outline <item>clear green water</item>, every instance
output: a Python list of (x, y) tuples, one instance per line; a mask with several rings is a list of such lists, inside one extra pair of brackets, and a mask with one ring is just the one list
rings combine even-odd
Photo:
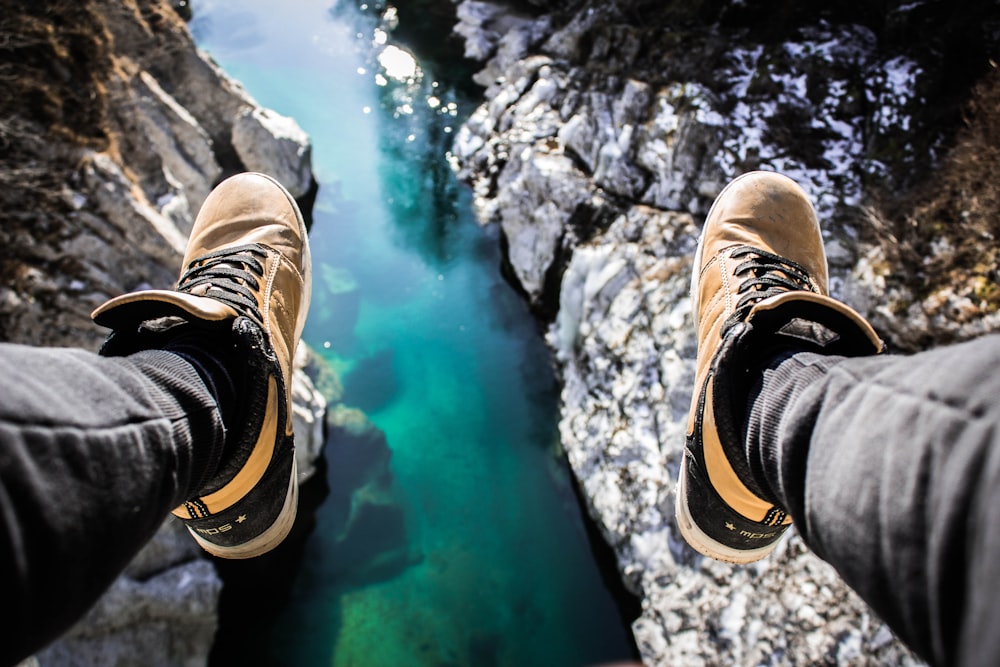
[(424, 68), (410, 81), (394, 81), (378, 63), (374, 18), (349, 1), (331, 8), (331, 0), (241, 1), (195, 0), (192, 30), (200, 44), (261, 103), (295, 119), (313, 138), (313, 166), (320, 185), (311, 237), (315, 270), (313, 304), (304, 338), (342, 376), (345, 404), (362, 409), (385, 434), (391, 451), (391, 495), (405, 520), (393, 530), (404, 537), (409, 560), (377, 575), (331, 548), (336, 539), (330, 513), (322, 506), (289, 602), (268, 640), (273, 660), (290, 665), (587, 665), (628, 657), (631, 650), (624, 623), (594, 561), (564, 462), (557, 456), (557, 391), (546, 350), (525, 305), (500, 277), (498, 241), (473, 222), (468, 193), (455, 180), (445, 161), (446, 150), (471, 104)]

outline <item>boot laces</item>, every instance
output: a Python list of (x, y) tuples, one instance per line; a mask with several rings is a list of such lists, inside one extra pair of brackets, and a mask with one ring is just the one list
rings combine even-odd
[(178, 282), (178, 291), (186, 292), (220, 301), (258, 322), (263, 322), (255, 293), (260, 290), (260, 283), (264, 274), (264, 259), (268, 255), (262, 246), (255, 244), (247, 244), (214, 251), (193, 260)]
[(765, 299), (790, 291), (815, 291), (810, 280), (807, 270), (799, 264), (781, 256), (749, 246), (742, 246), (732, 251), (731, 258), (747, 258), (734, 269), (734, 275), (742, 281), (737, 290), (740, 297), (732, 313), (723, 325), (723, 333), (737, 323), (745, 320), (753, 306)]

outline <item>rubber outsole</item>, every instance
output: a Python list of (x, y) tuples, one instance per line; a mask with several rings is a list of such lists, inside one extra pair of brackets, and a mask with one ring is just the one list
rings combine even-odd
[(229, 559), (248, 559), (264, 554), (278, 546), (289, 534), (297, 516), (298, 493), (297, 474), (297, 464), (293, 455), (290, 478), (286, 495), (282, 508), (275, 521), (268, 529), (256, 537), (240, 545), (228, 547), (218, 545), (206, 540), (197, 534), (192, 528), (188, 526), (188, 531), (198, 544), (207, 552), (218, 557)]

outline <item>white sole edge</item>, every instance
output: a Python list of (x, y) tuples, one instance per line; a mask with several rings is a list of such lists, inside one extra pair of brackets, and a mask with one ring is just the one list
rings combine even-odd
[(237, 546), (227, 547), (218, 545), (207, 541), (198, 535), (192, 528), (188, 527), (189, 532), (198, 544), (207, 552), (218, 557), (228, 559), (248, 559), (264, 554), (277, 546), (287, 537), (296, 519), (298, 499), (297, 464), (293, 456), (289, 484), (284, 503), (276, 521), (266, 530), (254, 539)]
[(773, 551), (777, 544), (777, 540), (765, 547), (751, 550), (734, 549), (718, 542), (706, 534), (696, 525), (689, 511), (686, 495), (686, 469), (687, 463), (685, 458), (681, 465), (675, 498), (675, 517), (682, 536), (688, 544), (700, 554), (721, 561), (737, 564), (746, 564), (763, 559)]

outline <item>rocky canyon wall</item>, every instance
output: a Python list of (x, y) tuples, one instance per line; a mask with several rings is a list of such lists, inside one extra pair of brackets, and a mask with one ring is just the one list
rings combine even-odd
[(975, 3), (962, 18), (934, 3), (826, 4), (738, 2), (490, 2), (463, 0), (456, 7), (467, 56), (482, 62), (483, 102), (459, 133), (451, 156), (457, 173), (473, 187), (479, 220), (501, 228), (510, 277), (545, 324), (562, 379), (561, 430), (563, 445), (593, 517), (617, 556), (621, 577), (643, 603), (633, 629), (643, 660), (650, 665), (913, 664), (916, 660), (879, 619), (794, 534), (767, 560), (740, 568), (703, 559), (684, 545), (673, 518), (673, 500), (692, 388), (696, 348), (688, 293), (693, 250), (706, 211), (727, 180), (753, 168), (781, 171), (801, 182), (819, 210), (831, 267), (833, 293), (867, 315), (895, 349), (911, 350), (1000, 329), (994, 286), (997, 201), (993, 187), (978, 178), (977, 169), (999, 166), (988, 137), (997, 132), (998, 11), (991, 3)]
[[(43, 3), (0, 2), (0, 117), (2, 209), (0, 216), (0, 340), (30, 344), (83, 347), (96, 350), (107, 333), (90, 323), (89, 313), (107, 298), (139, 288), (171, 288), (176, 282), (188, 231), (209, 190), (226, 175), (245, 170), (265, 171), (279, 178), (309, 211), (313, 188), (309, 137), (291, 120), (262, 107), (194, 46), (182, 17), (167, 0), (59, 0)], [(83, 620), (37, 657), (42, 664), (108, 665), (205, 663), (214, 640), (221, 583), (217, 572), (177, 522), (170, 520)], [(295, 415), (300, 477), (307, 478), (323, 443), (326, 401), (301, 369), (295, 374)]]
[[(698, 557), (683, 544), (673, 522), (673, 496), (693, 378), (695, 343), (690, 323), (689, 272), (699, 227), (711, 201), (729, 179), (748, 169), (781, 170), (803, 183), (823, 217), (835, 294), (866, 314), (895, 349), (910, 351), (999, 329), (997, 263), (1000, 200), (990, 178), (1000, 165), (1000, 80), (995, 70), (1000, 19), (995, 3), (973, 0), (960, 13), (934, 2), (802, 2), (597, 0), (492, 2), (465, 0), (454, 4), (468, 55), (481, 63), (482, 104), (461, 130), (451, 156), (458, 174), (472, 186), (480, 220), (501, 228), (509, 275), (542, 320), (564, 384), (560, 421), (563, 445), (600, 532), (615, 551), (621, 577), (643, 603), (632, 630), (648, 664), (913, 664), (915, 659), (868, 608), (792, 535), (766, 562), (735, 568)], [(176, 7), (165, 0), (55, 0), (39, 4), (2, 0), (0, 18), (0, 340), (97, 348), (104, 335), (88, 319), (92, 309), (109, 297), (135, 288), (172, 286), (193, 215), (215, 181), (244, 168), (272, 172), (307, 206), (312, 192), (308, 140), (293, 122), (261, 107), (194, 47)], [(165, 665), (203, 662), (214, 636), (220, 584), (215, 570), (170, 523), (83, 622), (39, 657), (59, 664), (131, 664), (137, 655), (159, 655)], [(304, 374), (298, 375), (300, 444), (313, 453), (322, 443), (323, 401)], [(351, 412), (348, 431), (364, 419)]]

